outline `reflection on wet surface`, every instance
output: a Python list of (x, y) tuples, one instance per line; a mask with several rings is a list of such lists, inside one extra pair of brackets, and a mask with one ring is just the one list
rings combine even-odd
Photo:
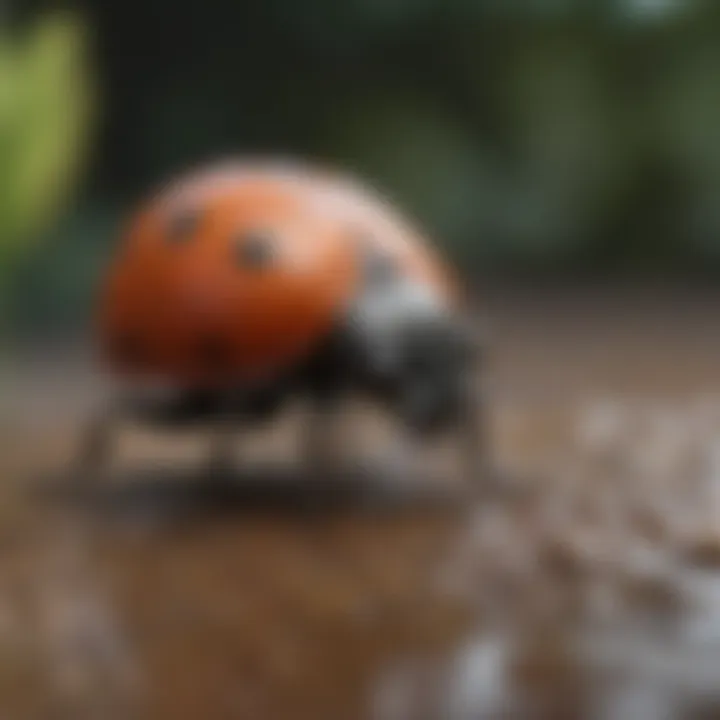
[[(472, 720), (488, 718), (650, 720), (720, 717), (720, 396), (712, 397), (720, 376), (720, 341), (713, 347), (710, 329), (717, 314), (705, 299), (697, 305), (678, 303), (676, 314), (653, 303), (628, 307), (615, 301), (564, 312), (561, 302), (544, 311), (522, 307), (499, 318), (500, 384), (496, 432), (503, 468), (526, 481), (522, 491), (457, 506), (337, 507), (291, 509), (301, 495), (288, 488), (278, 494), (293, 502), (262, 502), (249, 508), (246, 496), (218, 494), (175, 475), (175, 490), (150, 491), (149, 475), (107, 489), (105, 506), (46, 502), (4, 490), (0, 536), (0, 711), (11, 718), (192, 718), (432, 720)], [(71, 444), (71, 423), (40, 412), (37, 397), (30, 430), (5, 435), (4, 462), (18, 470), (31, 456), (51, 467), (61, 463)], [(284, 431), (257, 448), (280, 448)], [(82, 395), (74, 390), (65, 408), (83, 406)], [(172, 457), (192, 455), (189, 440)], [(661, 314), (662, 329), (651, 322)]]

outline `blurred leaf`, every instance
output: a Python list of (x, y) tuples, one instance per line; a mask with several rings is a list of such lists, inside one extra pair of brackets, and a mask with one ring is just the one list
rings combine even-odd
[(507, 243), (515, 249), (528, 253), (565, 253), (579, 249), (591, 235), (600, 218), (625, 191), (624, 182), (633, 176), (628, 171), (634, 160), (632, 136), (607, 75), (608, 59), (601, 46), (577, 31), (571, 34), (550, 32), (535, 34), (518, 47), (507, 67), (502, 89), (509, 116), (514, 121), (515, 157), (506, 203)]
[(0, 144), (3, 160), (0, 176), (0, 261), (8, 263), (22, 248), (38, 238), (67, 199), (82, 165), (92, 117), (91, 81), (85, 60), (86, 35), (83, 23), (70, 13), (42, 16), (26, 36), (10, 36), (6, 34), (0, 38)]
[(471, 243), (468, 247), (476, 257), (483, 254), (482, 230), (494, 201), (481, 146), (476, 145), (468, 129), (451, 116), (440, 111), (434, 104), (417, 99), (397, 97), (368, 97), (360, 105), (366, 111), (358, 112), (355, 106), (344, 114), (340, 112), (333, 117), (333, 129), (328, 135), (338, 157), (372, 183), (376, 183), (403, 207), (438, 236), (438, 241), (447, 244)]

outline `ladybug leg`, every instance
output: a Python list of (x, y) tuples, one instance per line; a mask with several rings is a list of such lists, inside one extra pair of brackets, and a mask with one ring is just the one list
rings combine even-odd
[(494, 457), (491, 419), (488, 392), (488, 361), (487, 344), (484, 332), (475, 330), (472, 322), (465, 321), (461, 326), (465, 345), (467, 352), (462, 384), (464, 389), (459, 418), (459, 446), (462, 472), (468, 483), (470, 492), (481, 495), (498, 490), (503, 483), (497, 470)]
[(208, 416), (211, 431), (209, 453), (206, 469), (206, 475), (210, 481), (222, 483), (228, 480), (236, 471), (236, 449), (238, 437), (238, 431), (241, 424), (249, 419), (249, 412), (245, 405), (243, 396), (231, 391), (210, 398), (209, 402), (211, 409)]
[(82, 438), (78, 456), (74, 463), (74, 477), (83, 484), (96, 480), (107, 468), (112, 454), (114, 437), (121, 414), (121, 409), (118, 403), (113, 402), (100, 409), (91, 420)]
[(399, 489), (412, 485), (417, 487), (425, 474), (422, 461), (422, 452), (427, 444), (427, 439), (406, 427), (401, 427), (400, 435), (394, 443), (389, 453), (382, 461), (382, 465), (379, 469), (380, 473), (390, 480)]
[(233, 474), (235, 462), (235, 450), (237, 438), (236, 427), (230, 418), (222, 417), (213, 429), (207, 473), (211, 481), (223, 481)]
[(339, 397), (331, 393), (314, 394), (310, 399), (310, 408), (302, 439), (303, 466), (309, 480), (313, 481), (317, 480), (324, 481), (337, 476), (340, 470), (343, 440), (340, 429), (341, 419), (339, 411)]
[(483, 492), (494, 485), (496, 481), (492, 458), (492, 448), (487, 398), (483, 381), (473, 372), (472, 377), (468, 378), (459, 425), (459, 440), (462, 471), (469, 484), (472, 492)]
[(465, 384), (466, 389), (458, 424), (460, 460), (463, 476), (468, 480), (470, 492), (481, 497), (498, 494), (502, 496), (506, 493), (512, 494), (521, 489), (522, 481), (517, 478), (510, 477), (498, 467), (494, 447), (487, 378), (483, 367), (478, 373), (477, 366), (468, 374)]

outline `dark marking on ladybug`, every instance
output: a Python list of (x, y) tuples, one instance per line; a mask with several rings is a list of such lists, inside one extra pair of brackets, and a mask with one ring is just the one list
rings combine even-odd
[(171, 245), (183, 245), (190, 241), (194, 235), (199, 225), (200, 220), (200, 216), (198, 212), (194, 210), (184, 210), (175, 214), (168, 223), (167, 238)]
[(365, 254), (363, 261), (363, 275), (366, 285), (372, 287), (385, 287), (396, 281), (399, 276), (399, 269), (395, 258), (384, 252), (374, 249), (368, 249)]
[(239, 264), (245, 268), (255, 270), (260, 270), (269, 266), (272, 262), (274, 258), (274, 249), (272, 236), (266, 232), (253, 231), (242, 235), (238, 238), (236, 246), (236, 257)]
[(355, 231), (355, 238), (364, 289), (371, 289), (389, 286), (399, 278), (401, 271), (397, 259), (394, 257), (365, 231)]

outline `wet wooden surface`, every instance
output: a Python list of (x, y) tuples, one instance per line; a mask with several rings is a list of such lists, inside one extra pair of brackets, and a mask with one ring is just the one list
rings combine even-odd
[[(715, 329), (720, 299), (688, 293), (626, 292), (493, 295), (489, 306), (494, 322), (494, 436), (504, 472), (526, 480), (526, 491), (457, 506), (303, 504), (302, 483), (270, 493), (218, 495), (188, 468), (203, 460), (204, 438), (131, 435), (123, 441), (123, 454), (144, 471), (121, 474), (99, 503), (51, 503), (14, 490), (32, 478), (49, 477), (68, 460), (82, 419), (102, 388), (79, 359), (36, 352), (12, 373), (2, 437), (3, 472), (7, 478), (0, 539), (0, 716), (11, 718), (189, 718), (441, 720), (488, 718), (720, 718), (720, 423), (720, 336)], [(275, 428), (239, 440), (239, 455), (257, 464), (292, 462), (293, 416)], [(368, 453), (387, 435), (374, 416), (359, 408), (352, 419)]]

